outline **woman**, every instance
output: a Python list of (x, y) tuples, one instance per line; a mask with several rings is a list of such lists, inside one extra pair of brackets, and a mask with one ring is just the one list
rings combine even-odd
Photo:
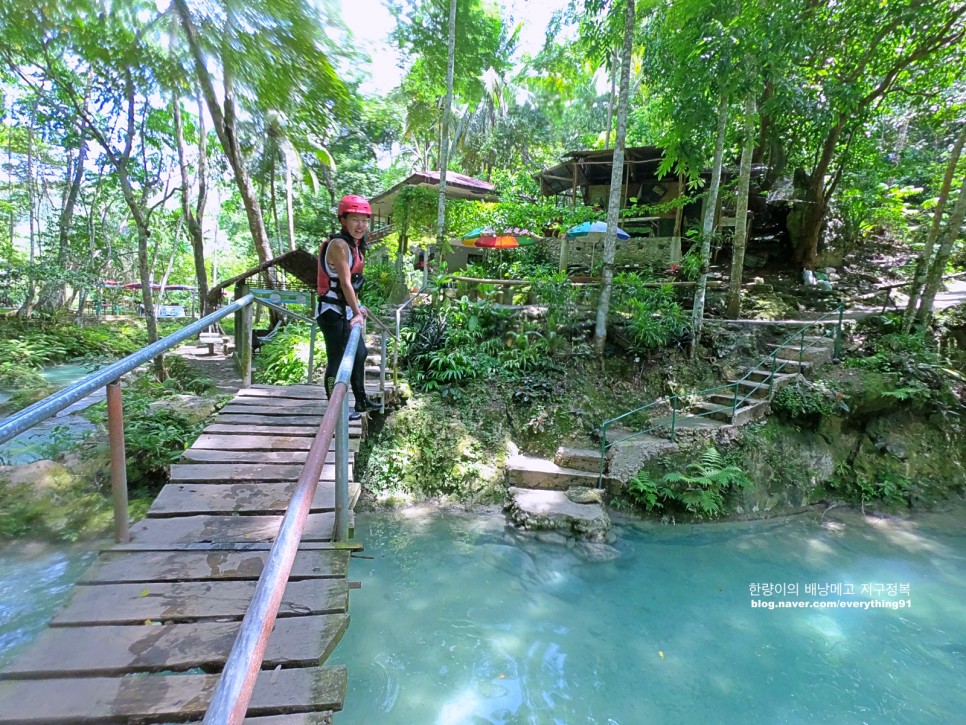
[[(319, 255), (317, 292), (318, 296), (317, 320), (325, 340), (327, 356), (324, 385), (330, 398), (352, 325), (363, 325), (367, 311), (360, 303), (359, 296), (364, 279), (363, 270), (371, 208), (367, 200), (361, 196), (348, 195), (339, 200), (338, 215), (342, 230), (321, 244)], [(358, 414), (380, 409), (380, 405), (367, 398), (364, 386), (364, 371), (367, 352), (363, 335), (356, 350), (350, 385), (355, 398), (354, 412)]]

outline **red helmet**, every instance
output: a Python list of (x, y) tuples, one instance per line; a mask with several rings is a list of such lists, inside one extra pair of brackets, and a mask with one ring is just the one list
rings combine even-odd
[(364, 197), (356, 195), (346, 195), (339, 201), (337, 216), (341, 219), (345, 214), (353, 213), (364, 214), (371, 217), (372, 214), (370, 204)]

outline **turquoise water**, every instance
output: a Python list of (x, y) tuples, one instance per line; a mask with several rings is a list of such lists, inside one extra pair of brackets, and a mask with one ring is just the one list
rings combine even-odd
[[(20, 465), (51, 457), (52, 448), (63, 447), (71, 441), (79, 440), (97, 428), (82, 416), (75, 414), (94, 403), (104, 399), (106, 393), (101, 389), (75, 403), (54, 417), (48, 419), (4, 444), (0, 445), (0, 464), (11, 465)], [(51, 385), (60, 389), (85, 377), (100, 366), (86, 363), (66, 363), (45, 368), (40, 373)], [(9, 392), (0, 391), (0, 403), (10, 398)]]
[[(362, 581), (362, 589), (352, 591), (351, 626), (331, 659), (349, 667), (349, 693), (338, 723), (598, 723), (632, 725), (643, 723), (961, 723), (966, 704), (966, 537), (961, 533), (964, 516), (925, 517), (917, 524), (845, 515), (735, 524), (695, 526), (619, 525), (615, 560), (589, 561), (588, 552), (518, 538), (505, 530), (503, 515), (441, 514), (415, 509), (393, 514), (359, 514), (355, 529), (371, 559), (353, 558), (349, 578)], [(871, 608), (753, 608), (755, 602), (847, 602)], [(799, 595), (752, 596), (752, 584), (798, 584)], [(854, 595), (805, 594), (811, 584), (853, 586)]]
[(7, 544), (0, 552), (0, 667), (10, 660), (19, 647), (36, 637), (65, 599), (73, 583), (93, 560), (95, 553), (85, 548), (60, 548), (34, 543)]

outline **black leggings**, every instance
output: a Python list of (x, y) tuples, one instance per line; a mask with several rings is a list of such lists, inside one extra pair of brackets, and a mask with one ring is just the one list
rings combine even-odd
[[(350, 322), (345, 316), (329, 308), (316, 318), (325, 340), (327, 359), (324, 384), (327, 395), (331, 395), (350, 333)], [(364, 383), (365, 377), (365, 363), (368, 353), (365, 343), (364, 336), (360, 336), (350, 380), (350, 385), (357, 403), (366, 400)]]

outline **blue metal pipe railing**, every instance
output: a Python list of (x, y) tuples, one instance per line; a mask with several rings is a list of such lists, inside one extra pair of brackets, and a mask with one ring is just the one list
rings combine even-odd
[(98, 389), (106, 386), (131, 371), (216, 323), (228, 315), (252, 303), (254, 298), (250, 293), (219, 310), (146, 347), (141, 350), (91, 374), (0, 422), (0, 444), (5, 442), (52, 416)]
[(348, 537), (349, 514), (348, 499), (348, 384), (361, 334), (362, 325), (353, 325), (350, 335), (318, 434), (313, 441), (295, 491), (287, 509), (235, 641), (215, 690), (204, 720), (205, 725), (233, 725), (243, 721), (298, 548), (333, 435), (336, 439), (335, 533), (337, 541), (346, 541)]

